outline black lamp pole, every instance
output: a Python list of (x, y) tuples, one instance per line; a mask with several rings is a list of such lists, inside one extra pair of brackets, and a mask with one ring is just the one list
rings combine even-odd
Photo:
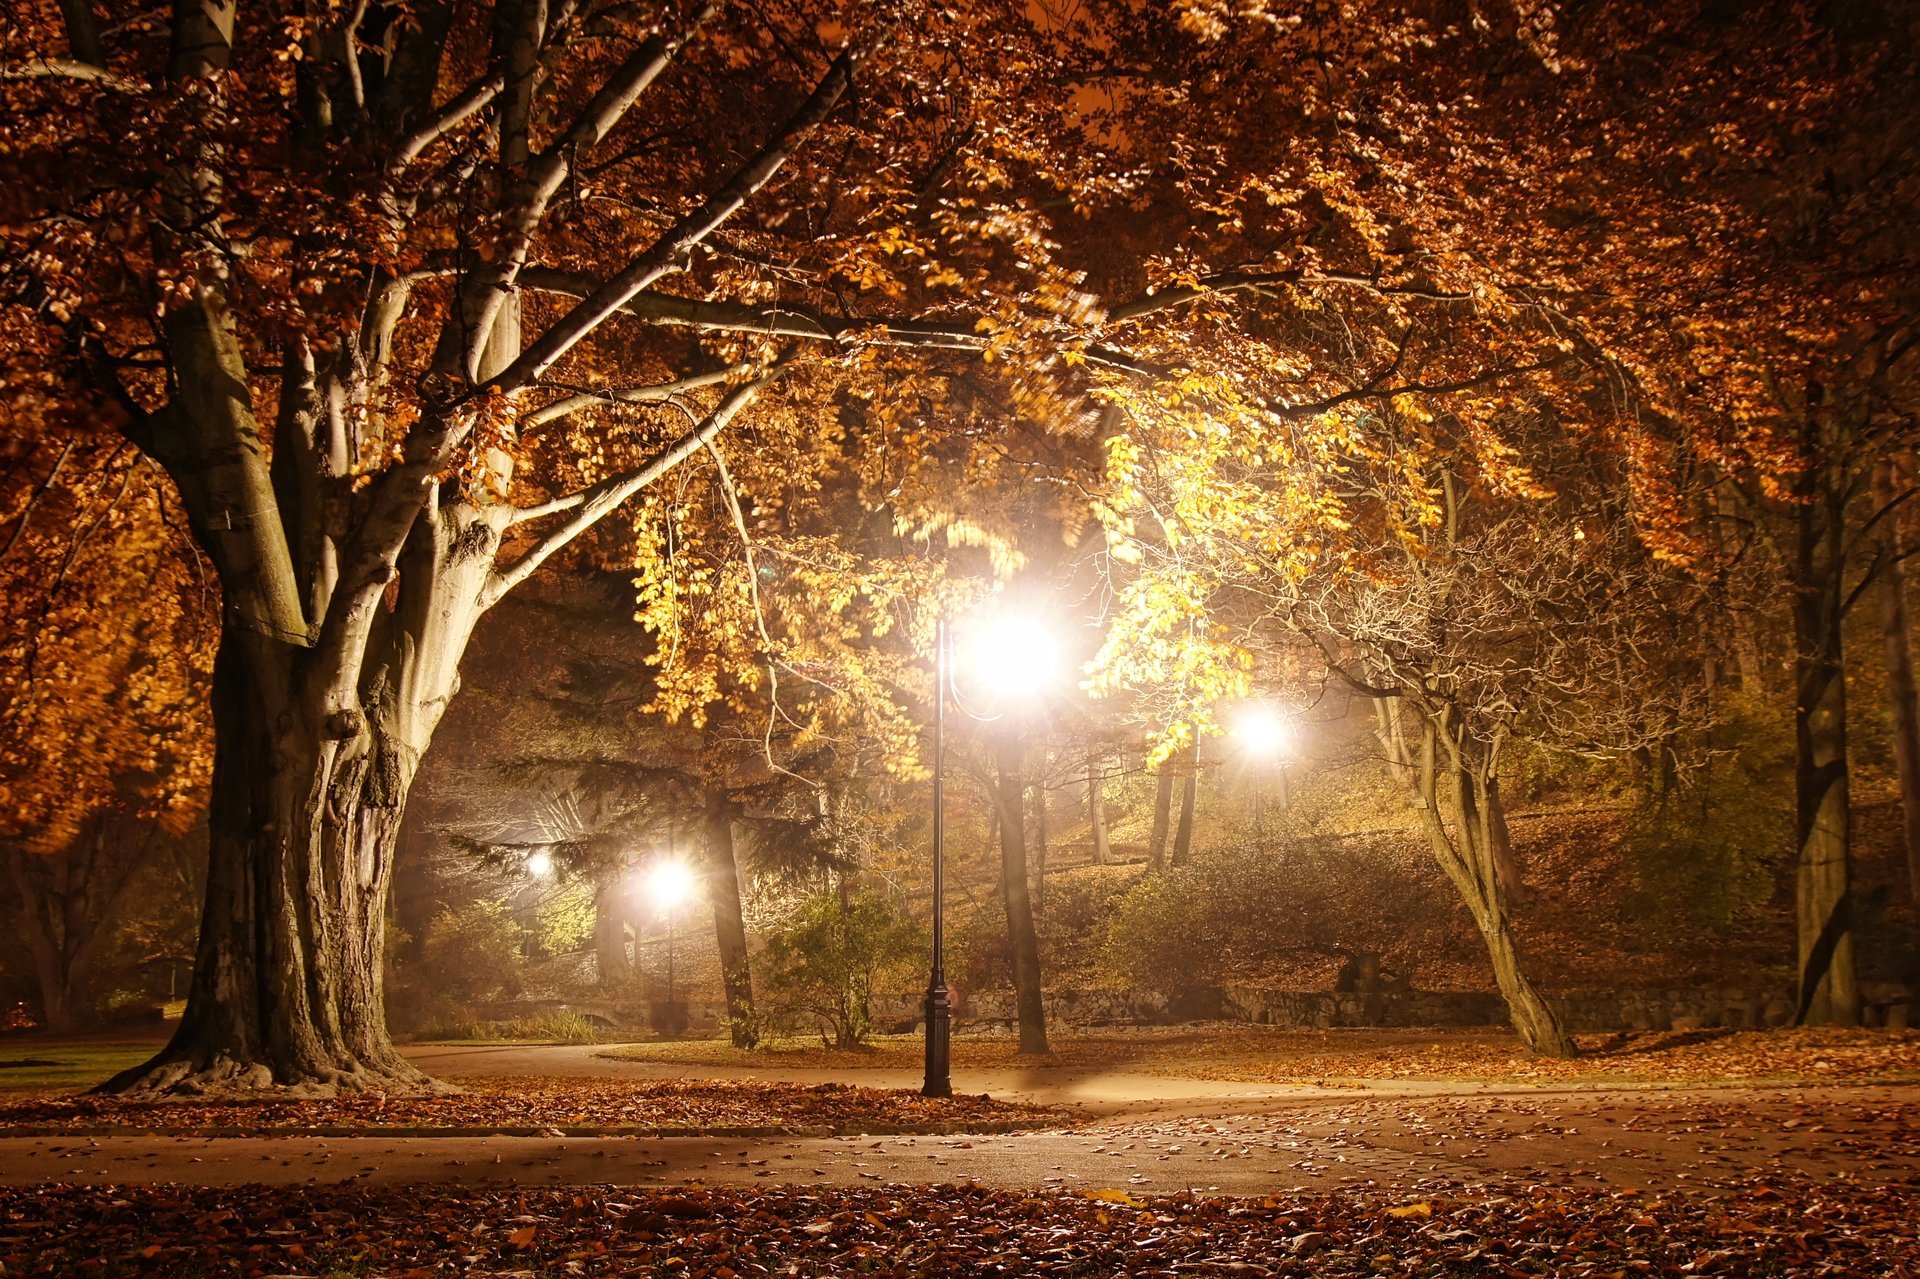
[(949, 657), (947, 623), (943, 616), (936, 624), (932, 816), (932, 951), (930, 980), (926, 997), (925, 1077), (921, 1093), (928, 1097), (950, 1097), (953, 1092), (950, 1075), (951, 1001), (944, 973), (944, 815), (943, 792), (944, 752), (944, 709), (947, 693)]

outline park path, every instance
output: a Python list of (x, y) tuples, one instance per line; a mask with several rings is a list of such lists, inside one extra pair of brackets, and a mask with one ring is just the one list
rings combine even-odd
[[(708, 1137), (389, 1137), (0, 1136), (0, 1183), (369, 1184), (873, 1185), (972, 1182), (993, 1187), (1255, 1194), (1293, 1189), (1408, 1184), (1425, 1179), (1609, 1186), (1623, 1192), (1751, 1188), (1772, 1178), (1829, 1179), (1838, 1184), (1914, 1184), (1920, 1177), (1920, 1085), (1713, 1088), (1523, 1088), (1396, 1081), (1365, 1089), (1239, 1084), (1097, 1069), (1041, 1068), (962, 1073), (956, 1088), (1074, 1108), (1081, 1123), (1069, 1129), (986, 1136)], [(609, 1059), (591, 1047), (427, 1048), (411, 1053), (423, 1068), (440, 1075), (650, 1078), (704, 1077), (916, 1087), (909, 1072), (699, 1067)]]

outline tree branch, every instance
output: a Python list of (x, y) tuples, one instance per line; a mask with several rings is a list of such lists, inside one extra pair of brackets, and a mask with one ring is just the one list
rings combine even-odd
[(509, 568), (495, 572), (481, 596), (481, 609), (490, 608), (555, 554), (632, 496), (708, 444), (766, 387), (780, 376), (785, 366), (778, 363), (755, 380), (737, 387), (702, 421), (640, 467), (602, 481), (566, 499), (549, 514), (562, 510), (576, 510), (576, 515), (540, 541)]
[(627, 302), (664, 276), (683, 267), (692, 250), (765, 186), (827, 117), (843, 95), (867, 49), (858, 46), (842, 53), (799, 109), (761, 151), (694, 211), (682, 218), (647, 251), (592, 292), (537, 339), (515, 362), (491, 381), (510, 392), (537, 378)]
[(657, 404), (670, 401), (674, 395), (722, 384), (752, 367), (742, 362), (711, 372), (692, 375), (671, 382), (624, 388), (611, 388), (593, 391), (578, 391), (541, 407), (521, 420), (522, 428), (531, 429), (547, 425), (588, 407), (612, 404)]

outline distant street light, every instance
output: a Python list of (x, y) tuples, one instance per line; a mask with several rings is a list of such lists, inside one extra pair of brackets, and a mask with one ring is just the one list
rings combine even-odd
[(544, 880), (552, 876), (554, 872), (554, 865), (552, 855), (543, 849), (527, 855), (524, 865), (526, 871), (532, 878)]
[(1290, 723), (1271, 705), (1255, 704), (1244, 708), (1234, 721), (1231, 735), (1253, 762), (1276, 762), (1292, 743), (1293, 733)]
[[(1038, 618), (997, 611), (963, 628), (958, 655), (945, 616), (936, 622), (932, 818), (932, 950), (930, 979), (926, 998), (925, 1067), (922, 1096), (949, 1097), (953, 1094), (950, 1069), (951, 997), (944, 973), (944, 736), (946, 703), (951, 696), (957, 709), (977, 720), (992, 720), (1010, 712), (1020, 700), (1030, 701), (1062, 681), (1064, 668), (1063, 649), (1054, 631)], [(978, 714), (967, 708), (960, 683), (969, 692), (994, 697), (988, 713)], [(965, 681), (955, 681), (956, 656)]]
[(675, 982), (676, 910), (693, 896), (696, 888), (696, 879), (691, 869), (677, 858), (667, 857), (655, 862), (647, 881), (648, 893), (664, 914), (668, 925), (667, 980), (667, 1016), (670, 1027), (675, 1023), (676, 999)]
[[(1284, 758), (1295, 740), (1292, 723), (1273, 704), (1261, 702), (1245, 705), (1234, 718), (1231, 736), (1256, 771), (1271, 767), (1278, 773), (1282, 790), (1282, 805), (1286, 805), (1286, 782)], [(1254, 822), (1257, 829), (1263, 824), (1263, 794), (1259, 771), (1253, 776)]]

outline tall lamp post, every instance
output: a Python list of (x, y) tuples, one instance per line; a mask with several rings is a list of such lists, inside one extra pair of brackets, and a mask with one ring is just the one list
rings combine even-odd
[(944, 615), (936, 622), (933, 774), (932, 785), (932, 948), (930, 978), (925, 1004), (925, 1069), (922, 1096), (950, 1097), (953, 1093), (950, 1074), (951, 999), (944, 972), (944, 724), (950, 661), (948, 625)]
[[(945, 712), (948, 698), (969, 718), (991, 722), (1007, 712), (1005, 706), (989, 714), (977, 714), (966, 707), (954, 677), (954, 643), (948, 620), (944, 615), (936, 621), (932, 818), (932, 949), (930, 978), (926, 997), (925, 1069), (922, 1096), (951, 1097), (951, 996), (944, 973), (944, 787)], [(1003, 698), (1040, 694), (1057, 676), (1061, 658), (1055, 638), (1041, 620), (1010, 613), (999, 613), (968, 629), (967, 663), (977, 683), (994, 685)]]

